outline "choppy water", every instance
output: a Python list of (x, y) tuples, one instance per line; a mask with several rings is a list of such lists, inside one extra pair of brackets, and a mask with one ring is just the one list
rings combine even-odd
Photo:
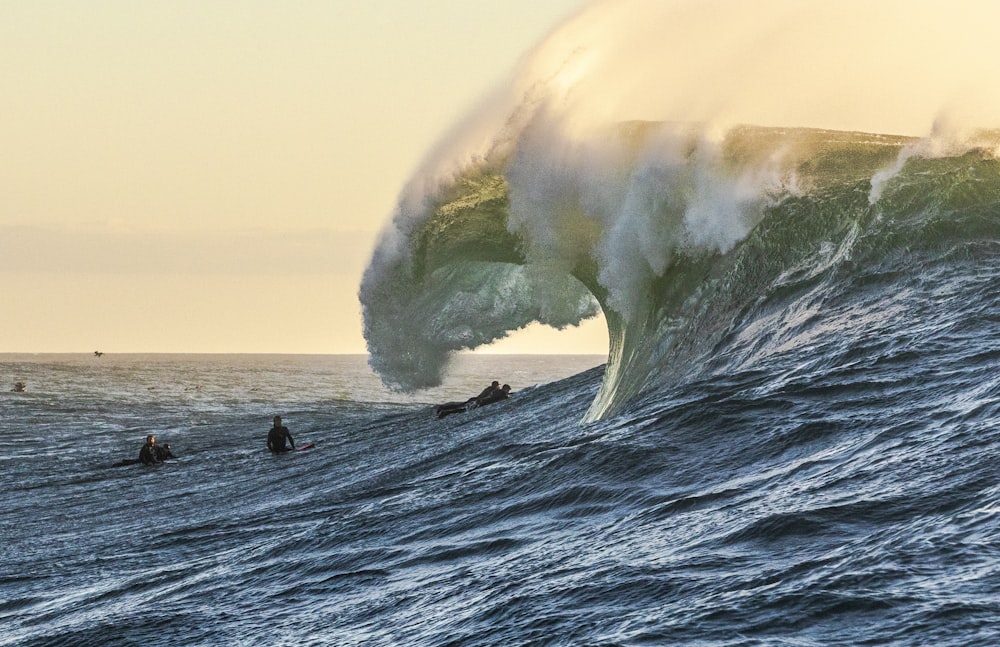
[[(926, 324), (906, 351), (873, 339), (876, 350), (849, 357), (813, 352), (782, 356), (771, 373), (760, 366), (664, 389), (612, 420), (578, 424), (601, 383), (601, 366), (540, 387), (525, 378), (575, 374), (601, 358), (528, 358), (464, 357), (460, 379), (425, 400), (383, 394), (360, 358), (251, 356), (3, 357), (3, 377), (27, 381), (29, 393), (0, 395), (0, 457), (5, 503), (0, 512), (0, 645), (772, 645), (988, 645), (1000, 638), (1000, 379), (995, 368), (1000, 349), (995, 318), (976, 326)], [(517, 393), (510, 401), (438, 421), (427, 402), (469, 394), (491, 378), (511, 381)], [(133, 456), (149, 431), (171, 443), (179, 458), (160, 467), (109, 467), (117, 458)], [(315, 450), (273, 457), (262, 446), (273, 413), (282, 413), (298, 442), (317, 442)], [(984, 279), (980, 287), (996, 297), (996, 284)]]
[[(441, 184), (431, 201), (404, 200), (366, 275), (361, 293), (373, 363), (388, 383), (414, 388), (433, 383), (448, 352), (486, 342), (529, 321), (572, 322), (599, 305), (608, 321), (611, 354), (605, 368), (521, 395), (498, 418), (473, 413), (439, 446), (385, 491), (397, 495), (404, 526), (416, 515), (423, 530), (403, 535), (399, 564), (417, 569), (419, 584), (375, 593), (389, 622), (358, 638), (358, 644), (491, 645), (1000, 645), (1000, 168), (996, 132), (962, 143), (803, 129), (733, 128), (722, 141), (672, 124), (626, 124), (587, 139), (570, 136), (531, 107), (523, 129), (503, 130), (495, 154)], [(448, 504), (440, 513), (425, 501), (443, 487)], [(406, 355), (399, 346), (416, 339), (420, 352)]]

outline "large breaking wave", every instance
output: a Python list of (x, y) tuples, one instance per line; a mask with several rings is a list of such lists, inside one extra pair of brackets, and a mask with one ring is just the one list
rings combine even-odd
[[(716, 345), (752, 332), (775, 295), (800, 290), (886, 257), (931, 244), (948, 223), (974, 218), (979, 225), (996, 226), (995, 204), (1000, 193), (996, 135), (940, 113), (930, 137), (915, 137), (823, 128), (739, 125), (739, 106), (757, 106), (755, 91), (711, 96), (709, 112), (678, 110), (687, 89), (680, 86), (669, 107), (658, 111), (670, 120), (614, 120), (607, 98), (636, 102), (626, 81), (595, 91), (593, 78), (611, 57), (595, 46), (595, 24), (618, 40), (625, 18), (643, 2), (612, 2), (599, 5), (554, 34), (525, 64), (507, 99), (498, 99), (434, 152), (406, 189), (365, 274), (360, 292), (371, 364), (389, 387), (408, 390), (438, 385), (453, 352), (485, 345), (535, 321), (561, 329), (603, 311), (609, 330), (609, 357), (603, 385), (587, 417), (597, 418), (616, 411), (645, 390), (709, 365)], [(704, 5), (680, 2), (659, 4), (655, 16), (685, 24), (704, 20)], [(805, 19), (791, 4), (776, 2), (759, 6), (758, 26)], [(651, 83), (662, 70), (647, 60), (643, 70)], [(800, 118), (806, 126), (823, 120)]]

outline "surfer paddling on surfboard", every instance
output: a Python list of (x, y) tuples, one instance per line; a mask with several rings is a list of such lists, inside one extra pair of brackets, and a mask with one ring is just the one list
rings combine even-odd
[(499, 382), (495, 381), (480, 394), (480, 395), (469, 399), (464, 402), (450, 402), (436, 406), (436, 414), (438, 418), (484, 406), (509, 398), (511, 388), (507, 383), (500, 387)]

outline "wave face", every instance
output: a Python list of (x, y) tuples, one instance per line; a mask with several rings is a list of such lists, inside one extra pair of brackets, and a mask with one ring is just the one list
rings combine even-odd
[(361, 292), (371, 363), (387, 384), (406, 390), (438, 384), (450, 352), (489, 343), (535, 320), (556, 327), (572, 325), (602, 309), (609, 326), (609, 360), (603, 384), (586, 418), (595, 419), (619, 411), (640, 394), (711, 371), (740, 370), (785, 344), (806, 343), (819, 325), (836, 329), (845, 340), (870, 334), (888, 317), (903, 315), (913, 304), (896, 303), (915, 286), (893, 295), (892, 303), (862, 317), (828, 310), (844, 294), (852, 305), (860, 286), (898, 276), (921, 276), (938, 255), (972, 253), (1000, 233), (1000, 174), (995, 135), (980, 133), (978, 139), (949, 147), (933, 140), (809, 129), (735, 128), (716, 141), (702, 129), (643, 122), (625, 124), (583, 141), (562, 136), (554, 126), (537, 120), (523, 129), (519, 137), (441, 185), (413, 212), (400, 213), (368, 269)]
[(765, 328), (763, 314), (801, 306), (795, 295), (809, 291), (818, 313), (831, 295), (887, 264), (942, 245), (943, 222), (975, 220), (970, 240), (992, 228), (999, 105), (991, 31), (997, 9), (987, 0), (900, 2), (859, 0), (832, 3), (785, 0), (610, 0), (594, 3), (555, 30), (521, 61), (509, 83), (444, 139), (409, 182), (363, 279), (360, 295), (372, 365), (390, 387), (412, 391), (439, 383), (451, 353), (487, 344), (533, 321), (564, 328), (602, 310), (609, 328), (609, 367), (587, 420), (613, 414), (639, 395), (700, 371), (733, 339), (784, 334)]

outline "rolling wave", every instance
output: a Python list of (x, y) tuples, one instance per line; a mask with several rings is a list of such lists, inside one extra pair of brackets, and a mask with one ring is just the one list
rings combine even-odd
[[(970, 0), (954, 5), (934, 0), (902, 9), (893, 2), (804, 3), (766, 0), (749, 5), (731, 0), (620, 0), (595, 3), (557, 29), (522, 60), (507, 86), (445, 138), (407, 184), (363, 278), (360, 296), (372, 366), (390, 387), (408, 391), (438, 384), (453, 352), (490, 343), (535, 321), (562, 329), (602, 311), (609, 329), (609, 361), (603, 384), (585, 419), (597, 419), (619, 411), (641, 393), (696, 373), (730, 342), (750, 345), (746, 335), (758, 330), (761, 348), (793, 335), (766, 325), (795, 326), (852, 282), (916, 271), (933, 249), (989, 242), (996, 229), (998, 93), (992, 83), (994, 57), (986, 50), (989, 1)], [(938, 43), (943, 33), (963, 34), (964, 38)]]
[(548, 132), (541, 147), (526, 133), (517, 146), (498, 149), (507, 157), (488, 158), (441, 187), (418, 215), (403, 214), (368, 269), (361, 292), (371, 363), (389, 385), (408, 390), (438, 384), (450, 352), (486, 344), (535, 321), (561, 328), (603, 311), (609, 328), (609, 362), (603, 385), (587, 416), (591, 420), (616, 412), (642, 392), (701, 369), (725, 343), (749, 345), (738, 364), (789, 338), (834, 295), (855, 283), (921, 268), (927, 256), (990, 239), (999, 230), (1000, 176), (995, 133), (978, 133), (977, 138), (945, 150), (932, 150), (927, 140), (811, 129), (735, 128), (720, 141), (709, 140), (700, 129), (637, 121), (606, 132), (603, 139), (554, 147)]

